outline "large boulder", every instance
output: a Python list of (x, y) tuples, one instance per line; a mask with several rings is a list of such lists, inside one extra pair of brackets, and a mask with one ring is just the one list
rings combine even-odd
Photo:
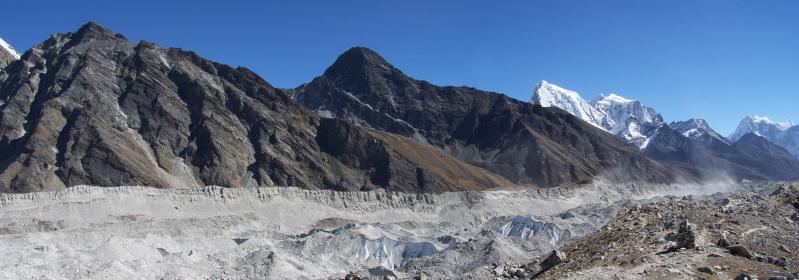
[(545, 271), (548, 270), (561, 263), (565, 260), (566, 255), (558, 250), (553, 250), (547, 258), (542, 261), (540, 265), (541, 269), (541, 271)]

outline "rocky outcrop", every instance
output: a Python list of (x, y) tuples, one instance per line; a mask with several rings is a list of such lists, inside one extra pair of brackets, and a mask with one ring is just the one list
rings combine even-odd
[[(500, 187), (508, 183), (484, 170), (464, 164), (431, 148), (401, 137), (389, 137), (344, 123), (325, 121), (296, 104), (286, 95), (246, 68), (235, 68), (203, 59), (193, 52), (170, 48), (163, 48), (147, 42), (133, 43), (121, 35), (90, 22), (74, 33), (58, 34), (32, 48), (22, 60), (0, 72), (0, 192), (24, 192), (50, 190), (85, 184), (104, 186), (143, 185), (167, 188), (212, 185), (234, 187), (275, 185), (350, 190), (382, 188), (412, 191), (435, 191)], [(426, 159), (415, 154), (441, 158), (442, 166), (432, 166)], [(369, 148), (369, 153), (356, 149), (362, 144)]]
[(674, 171), (641, 155), (636, 149), (610, 134), (585, 122), (562, 110), (555, 108), (546, 108), (513, 99), (501, 94), (482, 91), (466, 87), (442, 87), (408, 77), (376, 53), (366, 48), (356, 47), (344, 53), (322, 75), (292, 91), (294, 98), (301, 104), (322, 116), (333, 117), (364, 126), (411, 138), (439, 149), (461, 160), (501, 175), (514, 183), (552, 186), (564, 183), (586, 182), (599, 175), (614, 179), (668, 182), (676, 177)]

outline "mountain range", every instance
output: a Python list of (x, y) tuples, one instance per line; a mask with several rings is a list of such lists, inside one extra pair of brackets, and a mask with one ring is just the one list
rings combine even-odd
[(415, 192), (498, 189), (585, 183), (599, 177), (612, 181), (659, 183), (702, 180), (708, 172), (704, 155), (739, 179), (768, 180), (795, 178), (799, 172), (799, 161), (781, 148), (750, 132), (734, 142), (717, 149), (696, 139), (716, 139), (717, 134), (702, 121), (666, 125), (656, 110), (614, 94), (586, 102), (577, 94), (548, 83), (539, 83), (532, 103), (469, 87), (439, 86), (407, 76), (374, 51), (358, 46), (343, 53), (320, 76), (294, 89), (277, 89), (249, 69), (229, 66), (204, 59), (193, 52), (175, 48), (165, 48), (146, 41), (136, 42), (94, 23), (87, 23), (76, 31), (54, 35), (19, 56), (9, 46), (0, 79), (0, 192), (24, 192), (54, 190), (79, 185), (142, 185), (171, 188), (217, 185), (227, 187), (283, 186), (351, 191), (378, 189)]
[(795, 139), (799, 139), (791, 134), (799, 128), (792, 130), (790, 123), (774, 123), (765, 118), (745, 118), (734, 134), (729, 139), (716, 132), (704, 119), (692, 119), (665, 124), (660, 114), (650, 107), (643, 105), (640, 101), (627, 99), (616, 94), (600, 96), (589, 102), (582, 98), (577, 92), (566, 89), (542, 80), (534, 91), (530, 102), (544, 106), (560, 108), (588, 122), (613, 134), (627, 142), (640, 148), (642, 153), (653, 159), (679, 166), (699, 177), (708, 177), (729, 176), (736, 179), (767, 180), (772, 179), (796, 179), (799, 168), (799, 160), (785, 149), (797, 148)]

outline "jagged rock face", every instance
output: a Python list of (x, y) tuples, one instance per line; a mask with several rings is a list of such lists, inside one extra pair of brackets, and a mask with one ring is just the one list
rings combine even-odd
[(365, 48), (353, 48), (340, 56), (321, 76), (293, 91), (294, 98), (300, 103), (322, 116), (334, 117), (365, 126), (413, 138), (422, 143), (427, 143), (467, 162), (494, 172), (517, 183), (531, 183), (542, 186), (551, 186), (559, 184), (586, 181), (597, 175), (606, 175), (612, 178), (665, 182), (674, 177), (671, 170), (642, 156), (632, 147), (611, 135), (559, 109), (543, 107), (515, 100), (501, 94), (486, 92), (466, 87), (442, 87), (408, 77), (374, 52)]
[(785, 150), (761, 137), (753, 134), (746, 135), (737, 142), (730, 144), (720, 141), (709, 134), (693, 139), (689, 138), (668, 126), (662, 126), (656, 133), (643, 151), (647, 156), (657, 160), (684, 166), (686, 170), (694, 169), (697, 175), (708, 176), (712, 177), (721, 175), (730, 176), (735, 179), (764, 180), (786, 180), (799, 178), (799, 161)]
[[(162, 48), (147, 42), (136, 43), (91, 22), (74, 33), (56, 35), (31, 49), (23, 60), (0, 72), (0, 147), (3, 159), (0, 168), (0, 190), (23, 192), (55, 189), (84, 184), (107, 186), (140, 185), (163, 187), (185, 187), (211, 185), (231, 187), (276, 185), (351, 190), (378, 188), (415, 191), (438, 191), (460, 189), (452, 181), (463, 180), (475, 188), (500, 187), (501, 179), (479, 168), (472, 168), (470, 175), (446, 166), (440, 168), (450, 173), (433, 172), (425, 165), (398, 152), (410, 140), (396, 139), (392, 142), (376, 137), (367, 140), (372, 149), (383, 154), (364, 154), (354, 149), (336, 151), (316, 133), (321, 128), (326, 136), (351, 146), (351, 141), (363, 141), (357, 136), (376, 134), (359, 127), (337, 126), (344, 129), (330, 130), (328, 125), (320, 128), (320, 120), (246, 68), (234, 68), (205, 60), (191, 52)], [(436, 153), (432, 148), (416, 145), (413, 152), (423, 154)], [(388, 164), (389, 168), (385, 169), (371, 163)], [(450, 174), (449, 178), (440, 178), (441, 174)], [(482, 179), (478, 185), (472, 178)]]

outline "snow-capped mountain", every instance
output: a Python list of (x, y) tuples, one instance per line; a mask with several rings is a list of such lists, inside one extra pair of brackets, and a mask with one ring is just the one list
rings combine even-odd
[(690, 139), (695, 140), (700, 140), (706, 142), (719, 141), (726, 144), (730, 144), (729, 140), (711, 128), (709, 124), (703, 119), (688, 119), (690, 120), (669, 123), (669, 127), (677, 132)]
[(577, 92), (571, 91), (545, 81), (541, 81), (536, 88), (530, 102), (547, 107), (558, 107), (621, 138), (626, 141), (639, 147), (643, 147), (649, 138), (658, 128), (664, 124), (662, 116), (653, 109), (644, 105), (640, 101), (627, 99), (616, 94), (611, 94), (607, 96), (601, 95), (590, 102), (582, 98)]
[(15, 51), (13, 47), (1, 38), (0, 39), (0, 69), (2, 69), (13, 61), (20, 59), (20, 55)]
[(781, 134), (794, 125), (791, 121), (776, 122), (771, 120), (767, 117), (763, 116), (747, 116), (740, 121), (738, 126), (734, 132), (730, 136), (730, 140), (736, 141), (744, 135), (751, 132), (755, 133), (768, 139), (773, 138)]
[(591, 103), (596, 109), (604, 113), (606, 117), (606, 122), (610, 125), (608, 130), (612, 133), (617, 135), (628, 142), (635, 144), (640, 147), (644, 145), (647, 138), (651, 136), (658, 128), (664, 124), (662, 116), (653, 109), (644, 105), (639, 100), (630, 100), (616, 94), (611, 94), (607, 96), (601, 95), (593, 100)]
[(542, 80), (537, 86), (531, 99), (531, 103), (540, 105), (546, 107), (555, 107), (560, 108), (582, 119), (591, 124), (607, 130), (607, 126), (604, 122), (606, 118), (605, 114), (594, 108), (595, 107), (585, 100), (576, 92), (568, 90), (546, 81)]
[(778, 122), (770, 120), (767, 116), (747, 116), (740, 121), (737, 128), (729, 137), (731, 141), (736, 141), (748, 133), (753, 133), (763, 137), (772, 142), (784, 148), (794, 155), (799, 157), (799, 125), (795, 125), (789, 121)]

